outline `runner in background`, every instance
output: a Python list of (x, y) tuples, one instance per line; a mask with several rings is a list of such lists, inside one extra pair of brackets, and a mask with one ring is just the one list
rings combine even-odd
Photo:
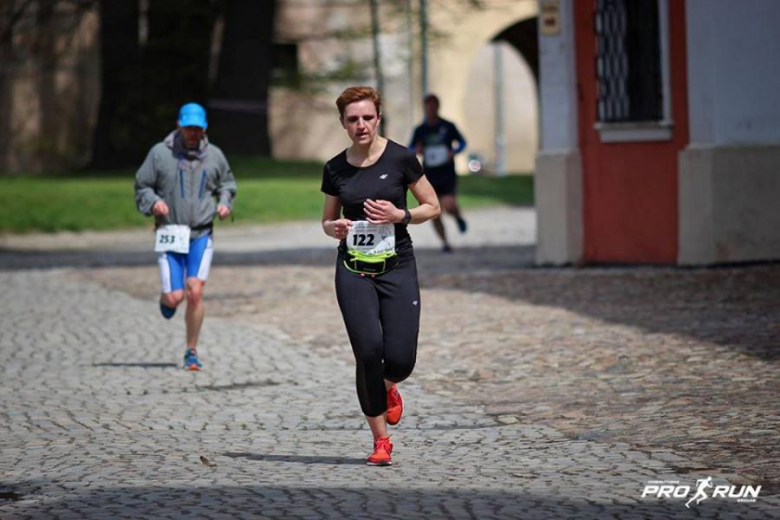
[[(466, 141), (453, 123), (444, 119), (439, 116), (440, 103), (438, 97), (433, 94), (429, 94), (424, 98), (425, 121), (415, 129), (409, 148), (423, 156), (423, 164), (426, 176), (435, 190), (444, 210), (455, 218), (460, 232), (465, 233), (467, 229), (467, 223), (463, 218), (457, 202), (457, 176), (455, 171), (454, 156), (464, 150), (466, 146)], [(447, 240), (445, 228), (440, 217), (433, 219), (434, 227), (442, 242), (444, 252), (451, 252), (452, 248)], [(453, 143), (458, 144), (453, 149)]]
[(202, 296), (213, 256), (213, 219), (218, 215), (222, 220), (231, 214), (233, 200), (236, 194), (236, 183), (229, 165), (222, 151), (206, 138), (207, 121), (205, 108), (195, 103), (189, 103), (180, 108), (176, 130), (151, 149), (135, 177), (135, 197), (138, 210), (145, 215), (155, 217), (156, 231), (155, 249), (158, 253), (162, 290), (159, 306), (162, 317), (171, 319), (186, 296), (186, 347), (183, 368), (194, 371), (200, 370), (202, 365), (196, 350), (205, 312)]

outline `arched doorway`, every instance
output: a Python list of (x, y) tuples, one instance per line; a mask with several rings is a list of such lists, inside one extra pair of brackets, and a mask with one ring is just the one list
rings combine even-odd
[(497, 34), (493, 39), (494, 42), (503, 41), (510, 45), (519, 53), (520, 53), (531, 70), (538, 86), (539, 74), (539, 57), (538, 40), (537, 17), (533, 17), (513, 24), (507, 27)]
[[(430, 89), (442, 99), (442, 116), (451, 120), (462, 130), (469, 142), (469, 154), (475, 151), (488, 154), (488, 161), (494, 160), (494, 147), (485, 143), (493, 140), (495, 111), (491, 102), (493, 93), (490, 48), (492, 42), (499, 42), (506, 66), (506, 77), (512, 78), (508, 84), (504, 84), (504, 100), (512, 100), (504, 104), (503, 114), (510, 133), (505, 150), (513, 150), (508, 171), (529, 172), (533, 170), (533, 158), (538, 147), (538, 49), (536, 40), (537, 6), (535, 2), (515, 2), (493, 6), (450, 24), (457, 26), (457, 30), (452, 30), (443, 41), (431, 47), (430, 60)], [(467, 172), (467, 157), (460, 155), (455, 163), (460, 172)], [(511, 133), (517, 136), (513, 143)]]
[[(494, 40), (480, 50), (473, 62), (466, 83), (466, 97), (463, 108), (466, 119), (462, 131), (467, 136), (469, 156), (483, 164), (485, 173), (498, 173), (499, 154), (503, 152), (503, 171), (510, 173), (533, 173), (539, 138), (539, 108), (536, 77), (529, 63), (507, 42)], [(503, 150), (499, 151), (498, 140), (503, 142)], [(500, 70), (496, 66), (496, 59), (501, 61)], [(495, 88), (497, 81), (501, 83), (500, 89)]]

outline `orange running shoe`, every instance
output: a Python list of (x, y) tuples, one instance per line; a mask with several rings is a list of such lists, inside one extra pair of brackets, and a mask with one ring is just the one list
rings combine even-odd
[(395, 425), (399, 423), (403, 412), (403, 400), (397, 388), (397, 385), (393, 385), (387, 392), (387, 406), (386, 419), (388, 424)]
[(391, 455), (393, 447), (392, 443), (389, 437), (382, 437), (374, 441), (374, 451), (366, 460), (367, 465), (372, 466), (388, 466), (392, 465)]

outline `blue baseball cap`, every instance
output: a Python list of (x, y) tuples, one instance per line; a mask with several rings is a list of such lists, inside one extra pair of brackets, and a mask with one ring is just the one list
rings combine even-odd
[(180, 109), (178, 117), (178, 124), (183, 127), (186, 126), (195, 126), (203, 128), (205, 130), (208, 126), (207, 122), (206, 111), (200, 104), (194, 103), (189, 103), (182, 106)]

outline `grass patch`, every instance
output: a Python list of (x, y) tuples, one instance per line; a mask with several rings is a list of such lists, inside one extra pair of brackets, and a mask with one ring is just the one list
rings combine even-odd
[[(0, 232), (11, 233), (101, 230), (128, 228), (149, 225), (150, 220), (136, 212), (133, 191), (134, 170), (121, 170), (103, 173), (92, 173), (67, 176), (12, 176), (0, 177)], [(236, 158), (231, 162), (239, 184), (239, 193), (234, 210), (237, 223), (267, 223), (296, 220), (317, 219), (321, 216), (323, 196), (320, 190), (322, 163), (305, 161), (281, 161), (263, 158)], [(513, 175), (501, 178), (469, 176), (459, 179), (460, 203), (465, 209), (495, 205), (533, 205), (533, 176)]]
[(468, 176), (459, 178), (459, 202), (464, 208), (482, 207), (494, 205), (501, 205), (532, 206), (534, 202), (534, 176), (527, 175), (511, 175), (503, 177)]
[(0, 178), (0, 232), (11, 232), (104, 230), (138, 226), (149, 222), (135, 210), (132, 179), (108, 178), (75, 178), (15, 177), (11, 178)]

